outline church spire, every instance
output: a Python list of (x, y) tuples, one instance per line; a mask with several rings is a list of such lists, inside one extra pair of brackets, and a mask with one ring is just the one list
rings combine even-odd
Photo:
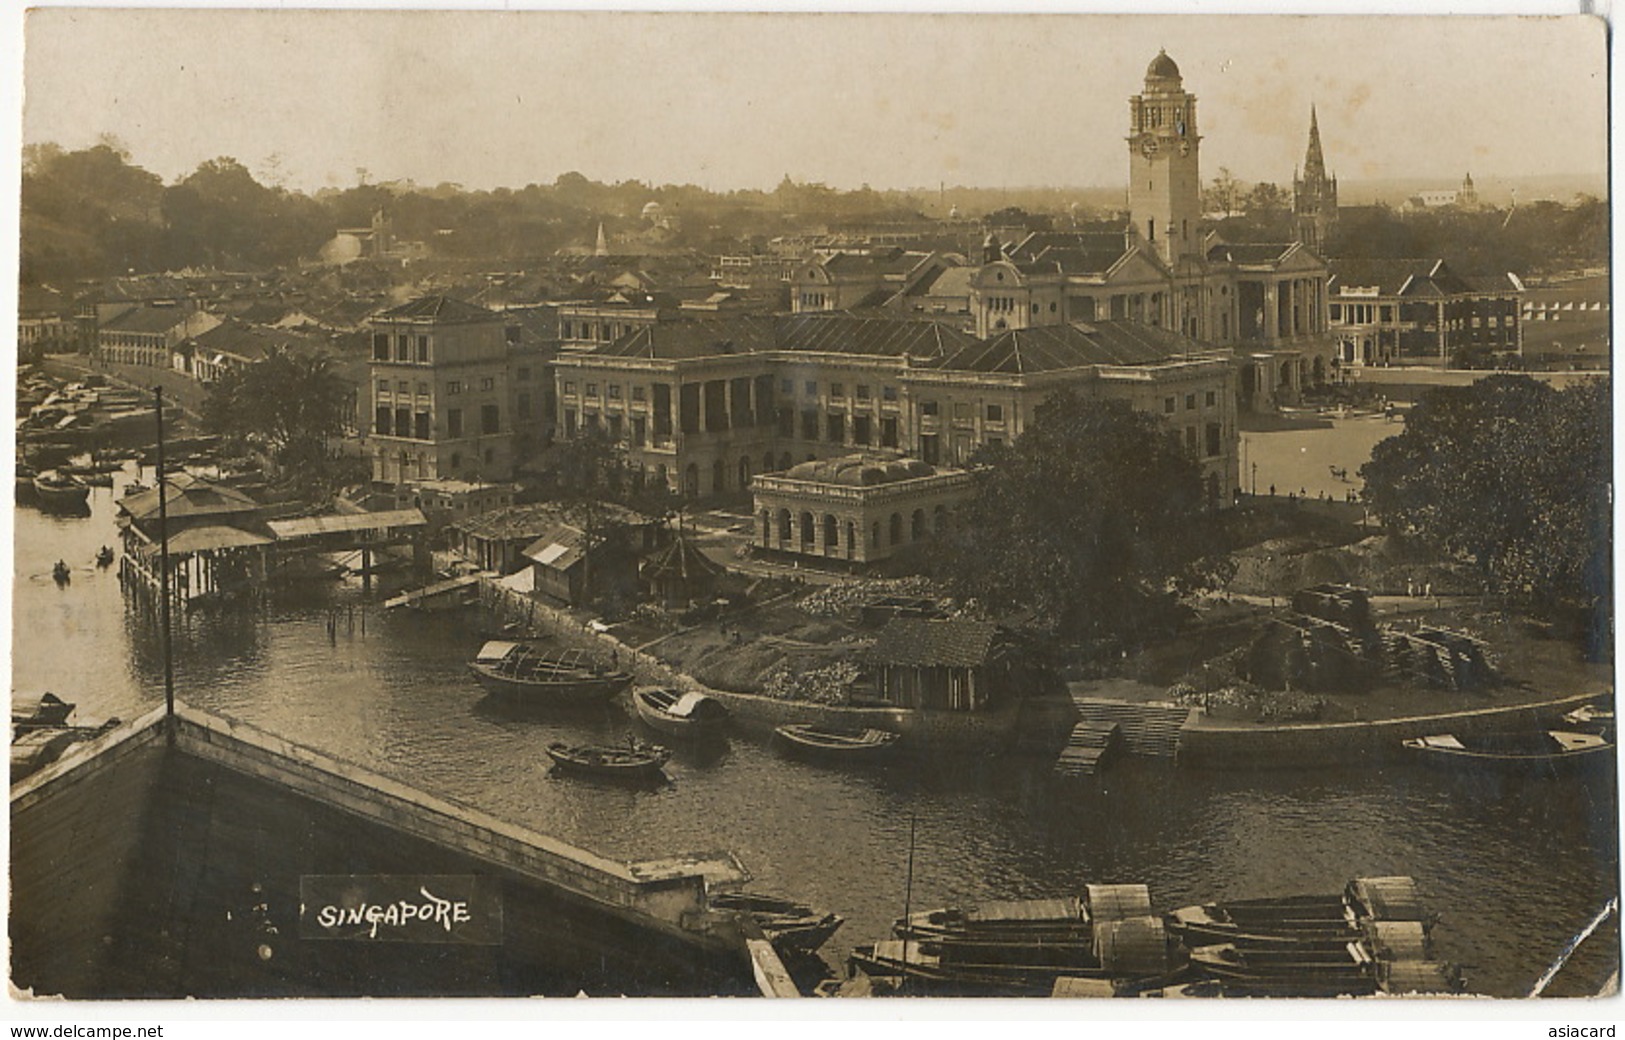
[(602, 222), (598, 224), (596, 243), (594, 255), (601, 257), (608, 256), (609, 252), (607, 240)]
[(1312, 103), (1311, 110), (1311, 123), (1305, 161), (1303, 170), (1304, 180), (1309, 181), (1325, 178), (1326, 173), (1318, 125), (1316, 108)]

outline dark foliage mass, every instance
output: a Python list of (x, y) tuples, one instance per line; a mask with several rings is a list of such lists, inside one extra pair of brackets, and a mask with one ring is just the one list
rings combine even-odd
[(279, 350), (248, 366), (230, 369), (212, 386), (205, 400), (202, 419), (205, 429), (265, 453), (294, 486), (318, 495), (331, 490), (350, 475), (327, 452), (328, 439), (341, 434), (354, 389), (333, 369), (332, 357), (319, 353), (304, 354)]
[(1133, 630), (1177, 594), (1211, 583), (1219, 574), (1214, 527), (1198, 465), (1159, 421), (1120, 402), (1086, 400), (1062, 391), (1039, 408), (1023, 434), (1011, 445), (986, 449), (975, 458), (975, 496), (964, 505), (935, 559), (939, 573), (960, 595), (974, 598), (995, 613), (1030, 613), (1032, 620), (1068, 637), (1110, 638)]
[(1609, 383), (1591, 380), (1560, 391), (1526, 376), (1490, 376), (1467, 387), (1431, 389), (1410, 413), (1403, 434), (1379, 443), (1362, 471), (1368, 501), (1387, 527), (1416, 535), (1440, 551), (1475, 563), (1493, 591), (1543, 611), (1584, 611), (1594, 639), (1606, 630), (1611, 580), (1611, 405)]

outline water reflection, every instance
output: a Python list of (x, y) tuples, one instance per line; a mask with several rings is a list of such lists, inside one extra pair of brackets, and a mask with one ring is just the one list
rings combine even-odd
[[(465, 664), (496, 624), (478, 614), (433, 616), (387, 613), (354, 582), (334, 582), (280, 594), (258, 611), (191, 612), (175, 619), (176, 685), (180, 699), (607, 856), (642, 860), (684, 851), (732, 850), (756, 876), (758, 887), (842, 912), (849, 921), (827, 948), (834, 956), (883, 934), (908, 899), (917, 907), (1076, 892), (1091, 882), (1145, 882), (1161, 906), (1279, 893), (1335, 891), (1355, 875), (1411, 873), (1443, 918), (1437, 934), (1443, 956), (1470, 964), (1473, 988), (1502, 995), (1522, 992), (1615, 888), (1614, 785), (1611, 777), (1550, 780), (1461, 776), (1425, 769), (1196, 773), (1135, 759), (1095, 779), (1059, 782), (1044, 761), (958, 755), (910, 759), (861, 770), (785, 757), (762, 732), (738, 727), (718, 743), (688, 744), (650, 732), (623, 701), (567, 714), (487, 697)], [(89, 519), (16, 511), (13, 687), (62, 694), (88, 716), (131, 718), (163, 700), (156, 613), (92, 562), (101, 544), (117, 544), (109, 489), (94, 489)], [(544, 747), (551, 741), (618, 743), (634, 735), (671, 746), (667, 785), (645, 791), (554, 775)], [(73, 566), (72, 582), (59, 590), (49, 578), (58, 557)], [(903, 891), (913, 830), (914, 887)]]

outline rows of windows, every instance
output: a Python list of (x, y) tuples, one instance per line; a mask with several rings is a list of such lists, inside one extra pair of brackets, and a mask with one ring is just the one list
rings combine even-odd
[(385, 332), (375, 332), (372, 337), (373, 347), (373, 360), (425, 364), (430, 363), (430, 337), (426, 335), (410, 334), (393, 334)]
[[(430, 412), (426, 409), (379, 403), (375, 410), (374, 432), (378, 435), (425, 440), (433, 440), (432, 420)], [(500, 406), (496, 404), (482, 404), (480, 408), (479, 432), (483, 435), (496, 435), (504, 432), (501, 427)], [(446, 435), (447, 439), (459, 439), (465, 435), (464, 410), (459, 407), (445, 408)], [(528, 417), (530, 407), (528, 395), (520, 395), (521, 417)]]

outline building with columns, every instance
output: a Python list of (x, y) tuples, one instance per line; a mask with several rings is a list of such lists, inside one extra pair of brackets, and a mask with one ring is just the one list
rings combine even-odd
[(566, 438), (589, 426), (603, 431), (625, 447), (627, 459), (646, 476), (690, 497), (744, 492), (757, 474), (787, 471), (798, 463), (876, 450), (901, 452), (933, 467), (962, 465), (980, 446), (1014, 440), (1041, 403), (1059, 389), (1123, 400), (1166, 421), (1201, 464), (1215, 505), (1238, 484), (1238, 363), (1231, 351), (1210, 349), (1170, 329), (1123, 320), (1006, 330), (983, 340), (939, 323), (811, 314), (677, 323), (649, 327), (593, 354), (561, 354), (555, 362), (559, 429)]
[[(1143, 92), (1129, 100), (1129, 219), (1066, 232), (1035, 232), (1008, 244), (991, 235), (984, 243), (979, 268), (970, 277), (970, 309), (978, 336), (986, 338), (1008, 331), (1122, 319), (1174, 331), (1207, 345), (1227, 348), (1243, 358), (1242, 393), (1245, 408), (1264, 411), (1298, 402), (1302, 389), (1327, 377), (1336, 342), (1327, 325), (1326, 263), (1307, 242), (1228, 244), (1201, 227), (1200, 145), (1195, 97), (1184, 90), (1179, 68), (1166, 53), (1159, 53), (1147, 69)], [(1318, 154), (1318, 126), (1311, 126), (1311, 154)]]
[(1442, 259), (1429, 259), (1332, 260), (1330, 322), (1338, 341), (1340, 365), (1348, 368), (1390, 364), (1407, 358), (1448, 364), (1459, 349), (1504, 354), (1522, 354), (1521, 302), (1525, 285), (1512, 273), (1493, 278), (1467, 278), (1456, 274)]
[(758, 476), (751, 483), (756, 521), (753, 543), (759, 548), (857, 565), (871, 564), (889, 558), (907, 546), (949, 529), (952, 511), (973, 492), (970, 473), (962, 470), (941, 469), (895, 452), (858, 452), (837, 458), (799, 463), (786, 471)]

